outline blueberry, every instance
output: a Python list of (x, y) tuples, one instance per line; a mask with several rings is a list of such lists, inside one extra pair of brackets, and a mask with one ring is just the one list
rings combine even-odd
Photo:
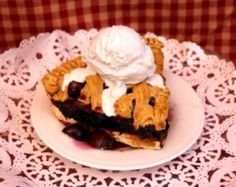
[(73, 125), (69, 125), (65, 127), (62, 131), (64, 133), (73, 138), (77, 140), (85, 140), (89, 135), (89, 131), (87, 130), (83, 127), (78, 125), (79, 124), (75, 124)]
[(149, 105), (154, 106), (156, 101), (155, 102), (155, 97), (152, 96), (151, 98), (150, 96)]
[(70, 97), (74, 99), (78, 98), (80, 96), (80, 92), (84, 85), (84, 83), (80, 83), (75, 81), (71, 81), (68, 86), (68, 93), (69, 97)]
[(115, 144), (115, 141), (113, 137), (106, 132), (101, 130), (97, 130), (89, 137), (88, 142), (91, 146), (96, 148), (105, 150), (109, 149), (113, 149)]
[(131, 87), (127, 89), (126, 93), (128, 94), (133, 92), (133, 89)]

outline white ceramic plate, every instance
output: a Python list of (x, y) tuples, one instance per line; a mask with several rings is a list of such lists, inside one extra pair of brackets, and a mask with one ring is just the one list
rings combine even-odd
[(204, 110), (200, 101), (200, 100), (194, 90), (183, 80), (177, 76), (169, 72), (165, 72), (165, 76), (167, 80), (167, 84), (171, 92), (170, 101), (170, 105), (173, 117), (170, 123), (170, 127), (166, 142), (162, 150), (154, 150), (132, 149), (122, 151), (118, 150), (106, 151), (108, 150), (87, 149), (76, 145), (74, 140), (61, 132), (63, 125), (59, 122), (50, 109), (50, 102), (44, 91), (42, 84), (38, 84), (36, 91), (31, 110), (32, 123), (39, 137), (53, 150), (64, 157), (70, 160), (87, 166), (101, 169), (116, 170), (129, 170), (140, 169), (155, 166), (171, 160), (182, 154), (193, 145), (201, 133), (204, 123)]

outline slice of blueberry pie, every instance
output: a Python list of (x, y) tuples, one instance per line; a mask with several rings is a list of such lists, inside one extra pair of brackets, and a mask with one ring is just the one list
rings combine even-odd
[(161, 50), (163, 46), (161, 42), (156, 38), (146, 37), (142, 37), (131, 28), (124, 26), (114, 26), (103, 29), (101, 29), (93, 39), (87, 43), (81, 55), (62, 64), (45, 75), (42, 80), (44, 87), (50, 98), (52, 105), (52, 109), (59, 120), (66, 125), (62, 131), (75, 139), (87, 142), (94, 147), (102, 149), (111, 149), (115, 148), (118, 142), (136, 148), (155, 149), (159, 149), (163, 146), (166, 139), (169, 125), (167, 121), (168, 113), (168, 108), (169, 90), (166, 86), (163, 74), (163, 54)]

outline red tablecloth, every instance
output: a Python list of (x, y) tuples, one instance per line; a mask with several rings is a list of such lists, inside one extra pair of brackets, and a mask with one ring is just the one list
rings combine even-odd
[(162, 1), (148, 0), (144, 1), (140, 0), (117, 0), (111, 1), (105, 0), (101, 1), (95, 0), (88, 0), (84, 1), (70, 0), (64, 1), (56, 0), (52, 1), (42, 0), (33, 1), (21, 0), (0, 0), (0, 53), (9, 48), (18, 46), (21, 40), (28, 38), (33, 35), (44, 32), (50, 32), (56, 29), (61, 29), (66, 31), (72, 33), (79, 29), (99, 28), (115, 24), (121, 24), (131, 26), (139, 32), (144, 33), (150, 31), (168, 38), (175, 38), (181, 41), (188, 40), (195, 42), (206, 49), (231, 60), (236, 64), (236, 9), (236, 0), (196, 0), (192, 1), (182, 0), (174, 1), (168, 0)]

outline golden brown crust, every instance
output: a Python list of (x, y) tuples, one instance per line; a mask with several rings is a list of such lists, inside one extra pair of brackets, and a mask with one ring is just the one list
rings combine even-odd
[(163, 48), (163, 44), (156, 38), (145, 37), (144, 40), (147, 45), (151, 48), (155, 59), (156, 67), (156, 73), (161, 74), (162, 76), (164, 65), (163, 65), (164, 63), (164, 56), (161, 49)]
[(149, 149), (153, 149), (158, 150), (156, 149), (161, 149), (161, 142), (159, 141), (154, 141), (150, 139), (146, 138), (147, 139), (143, 139), (135, 135), (133, 135), (125, 133), (120, 134), (119, 132), (112, 132), (113, 136), (114, 137), (116, 141), (124, 143), (134, 148), (140, 148)]
[(102, 97), (103, 85), (104, 81), (102, 80), (100, 76), (96, 75), (89, 75), (91, 76), (87, 76), (85, 81), (86, 81), (85, 87), (81, 90), (81, 95), (83, 95), (82, 99), (79, 99), (82, 103), (87, 104), (91, 103), (92, 109), (93, 110), (102, 106), (101, 97)]
[(54, 99), (57, 100), (64, 101), (66, 95), (65, 95), (60, 92), (59, 95), (55, 96), (61, 89), (64, 75), (69, 72), (76, 68), (84, 68), (88, 65), (82, 61), (82, 57), (80, 55), (72, 60), (66, 62), (62, 64), (48, 73), (42, 78), (42, 82), (44, 86), (45, 89), (50, 96), (54, 96)]
[(132, 116), (132, 112), (134, 103), (135, 99), (134, 101), (135, 98), (133, 94), (126, 94), (122, 96), (115, 102), (114, 106), (115, 112), (115, 113), (122, 117), (127, 118), (131, 118)]

